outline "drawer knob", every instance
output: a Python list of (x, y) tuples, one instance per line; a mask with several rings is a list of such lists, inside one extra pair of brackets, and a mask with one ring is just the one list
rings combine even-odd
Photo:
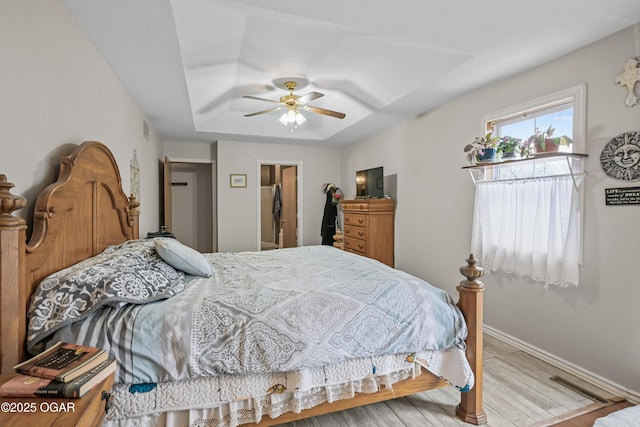
[(111, 393), (108, 392), (103, 390), (102, 392), (101, 399), (105, 401), (105, 413), (107, 413), (112, 406), (113, 405), (112, 401), (112, 397)]

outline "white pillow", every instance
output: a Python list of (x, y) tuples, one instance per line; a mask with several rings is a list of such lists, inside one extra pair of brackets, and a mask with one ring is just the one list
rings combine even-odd
[(191, 275), (206, 277), (212, 276), (212, 270), (211, 266), (206, 259), (203, 254), (181, 243), (177, 240), (172, 238), (156, 238), (154, 242), (157, 253), (164, 261), (176, 269)]

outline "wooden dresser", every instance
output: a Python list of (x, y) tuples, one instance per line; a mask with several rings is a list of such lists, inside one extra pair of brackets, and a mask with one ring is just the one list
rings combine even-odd
[(342, 200), (340, 204), (344, 215), (343, 228), (345, 250), (378, 260), (392, 267), (394, 266), (394, 221), (395, 199), (357, 199), (355, 200)]

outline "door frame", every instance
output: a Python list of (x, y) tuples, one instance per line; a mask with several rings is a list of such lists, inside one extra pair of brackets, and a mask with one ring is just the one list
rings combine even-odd
[[(212, 223), (213, 227), (212, 234), (212, 252), (218, 252), (218, 223), (217, 200), (217, 159), (182, 158), (164, 156), (164, 162), (173, 163), (183, 163), (206, 164), (211, 164), (212, 188), (212, 198), (211, 196), (212, 212), (214, 217)], [(163, 182), (165, 198), (163, 209), (166, 209), (166, 201), (167, 181), (163, 172)], [(169, 194), (169, 202), (172, 198), (171, 193), (170, 179), (168, 188)]]
[(303, 161), (285, 161), (265, 160), (257, 159), (256, 188), (256, 202), (257, 210), (256, 214), (257, 240), (257, 250), (261, 251), (261, 186), (261, 166), (266, 165), (297, 166), (297, 186), (296, 184), (297, 192), (296, 196), (297, 204), (297, 233), (296, 246), (302, 246), (303, 238), (303, 190)]

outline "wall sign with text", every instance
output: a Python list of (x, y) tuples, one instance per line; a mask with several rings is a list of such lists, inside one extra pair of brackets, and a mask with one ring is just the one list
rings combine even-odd
[(606, 205), (640, 205), (640, 187), (625, 187), (623, 188), (611, 188), (605, 189), (605, 201)]

